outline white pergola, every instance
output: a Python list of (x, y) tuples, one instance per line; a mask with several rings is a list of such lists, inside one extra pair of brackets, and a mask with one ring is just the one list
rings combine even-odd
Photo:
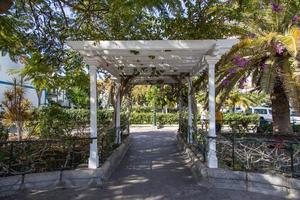
[(216, 151), (215, 106), (215, 65), (223, 54), (239, 41), (235, 39), (222, 39), (220, 40), (150, 40), (128, 41), (71, 41), (67, 42), (70, 47), (79, 52), (90, 67), (89, 71), (90, 77), (90, 107), (91, 111), (90, 120), (91, 131), (90, 136), (93, 142), (90, 145), (89, 168), (97, 168), (99, 165), (99, 157), (97, 151), (97, 117), (96, 113), (97, 107), (97, 97), (96, 93), (97, 71), (98, 68), (106, 71), (112, 75), (115, 79), (118, 87), (116, 95), (117, 98), (116, 103), (116, 143), (121, 143), (120, 126), (120, 81), (126, 77), (132, 77), (132, 84), (154, 84), (158, 83), (165, 84), (188, 83), (189, 90), (188, 105), (188, 119), (187, 142), (193, 143), (192, 132), (192, 105), (191, 89), (192, 91), (191, 77), (195, 76), (204, 69), (208, 67), (209, 77), (209, 82), (208, 86), (209, 90), (209, 119), (208, 148), (208, 167), (217, 169), (218, 165)]

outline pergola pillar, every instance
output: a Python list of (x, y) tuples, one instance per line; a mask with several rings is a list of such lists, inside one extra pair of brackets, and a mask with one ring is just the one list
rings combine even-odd
[(218, 161), (216, 153), (216, 127), (215, 106), (216, 102), (215, 91), (215, 65), (217, 61), (217, 59), (207, 59), (208, 67), (209, 81), (208, 85), (209, 89), (209, 123), (208, 142), (208, 163), (207, 163), (209, 168), (218, 168)]
[(177, 104), (178, 103), (179, 119), (178, 123), (179, 125), (179, 131), (182, 132), (183, 130), (182, 131), (183, 115), (183, 104), (182, 89), (183, 89), (182, 84), (180, 81), (178, 84), (178, 90), (177, 97), (178, 95), (178, 100)]
[(115, 129), (116, 131), (115, 144), (121, 144), (121, 136), (120, 119), (120, 112), (121, 108), (120, 93), (121, 86), (118, 82), (116, 85), (116, 99), (115, 103), (116, 103), (115, 109), (116, 107), (115, 114)]
[(192, 114), (193, 116), (192, 103), (192, 82), (190, 77), (187, 77), (188, 87), (188, 127), (187, 142), (189, 143), (193, 143), (193, 123), (192, 119), (193, 121)]
[(89, 168), (94, 169), (99, 167), (99, 160), (97, 144), (97, 84), (97, 67), (95, 66), (90, 66), (89, 70), (90, 80), (90, 137), (92, 142), (90, 144), (90, 153), (88, 165)]

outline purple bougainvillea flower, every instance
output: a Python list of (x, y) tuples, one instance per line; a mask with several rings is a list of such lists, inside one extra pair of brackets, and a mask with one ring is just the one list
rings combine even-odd
[(284, 47), (281, 43), (277, 43), (274, 45), (275, 51), (278, 55), (282, 55), (284, 51)]
[(244, 77), (240, 79), (239, 82), (239, 87), (240, 89), (244, 89), (245, 83), (247, 82), (247, 78), (245, 77)]
[(263, 63), (262, 63), (259, 65), (261, 69), (265, 69), (267, 66), (267, 64)]
[(235, 74), (236, 73), (236, 69), (235, 68), (231, 68), (228, 70), (229, 74)]
[(294, 24), (298, 23), (299, 17), (296, 15), (294, 15), (292, 19), (292, 21)]
[(222, 86), (226, 86), (230, 84), (230, 81), (228, 79), (224, 79), (221, 84)]
[(272, 7), (272, 11), (278, 13), (282, 11), (282, 6), (279, 4), (278, 4), (271, 2)]
[(249, 60), (238, 55), (234, 57), (233, 60), (234, 64), (239, 67), (242, 68), (243, 68), (247, 65), (249, 64)]

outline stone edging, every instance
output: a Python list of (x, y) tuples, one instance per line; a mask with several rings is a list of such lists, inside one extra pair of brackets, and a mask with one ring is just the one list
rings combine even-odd
[(200, 161), (201, 155), (199, 154), (195, 154), (193, 149), (190, 145), (186, 144), (184, 140), (177, 134), (178, 144), (179, 148), (184, 152), (188, 159), (188, 161), (191, 165), (192, 170), (194, 174), (198, 178), (206, 180), (213, 187), (226, 189), (241, 190), (245, 191), (261, 193), (271, 195), (283, 197), (291, 199), (300, 199), (300, 180), (292, 178), (288, 178), (283, 176), (277, 175), (265, 174), (248, 172), (238, 171), (233, 171), (219, 168), (215, 169), (210, 169)]
[(0, 178), (0, 196), (6, 196), (14, 194), (20, 191), (28, 190), (32, 191), (39, 190), (48, 190), (58, 188), (69, 188), (78, 187), (99, 186), (110, 177), (113, 172), (122, 160), (129, 148), (130, 144), (131, 136), (129, 135), (121, 145), (116, 149), (113, 152), (100, 168), (94, 169), (87, 169), (87, 168), (71, 170), (36, 173), (21, 175)]

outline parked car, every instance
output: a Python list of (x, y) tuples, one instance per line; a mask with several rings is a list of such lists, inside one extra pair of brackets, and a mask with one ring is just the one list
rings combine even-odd
[(272, 122), (272, 109), (269, 107), (250, 107), (247, 111), (247, 113), (255, 113), (259, 115), (261, 117), (263, 117), (263, 119), (269, 122)]
[[(250, 113), (255, 113), (259, 115), (261, 117), (269, 122), (272, 122), (272, 109), (269, 107), (250, 107), (247, 112)], [(290, 121), (291, 123), (296, 125), (300, 125), (300, 115), (296, 113), (294, 109), (291, 109), (290, 112)]]
[(300, 125), (300, 115), (296, 113), (296, 111), (292, 109), (290, 111), (290, 117), (291, 123), (295, 124), (296, 125)]
[(2, 105), (0, 103), (0, 113), (3, 113), (5, 111)]

